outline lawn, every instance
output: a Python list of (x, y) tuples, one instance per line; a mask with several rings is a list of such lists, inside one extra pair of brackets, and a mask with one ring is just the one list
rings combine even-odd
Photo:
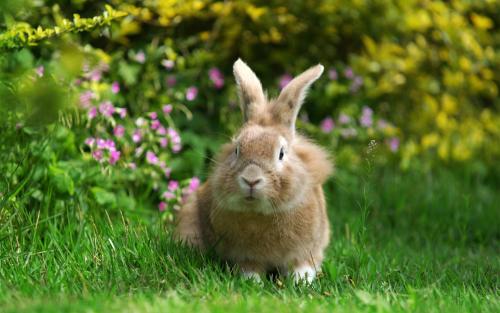
[(263, 285), (242, 280), (226, 266), (217, 262), (213, 256), (201, 255), (171, 241), (169, 234), (172, 226), (160, 221), (156, 213), (124, 212), (113, 210), (101, 212), (83, 208), (77, 200), (70, 206), (18, 208), (14, 211), (0, 207), (0, 307), (2, 312), (124, 312), (282, 312), (500, 312), (499, 281), (500, 266), (499, 251), (498, 204), (500, 200), (498, 179), (442, 169), (431, 174), (423, 174), (417, 171), (402, 173), (396, 169), (378, 169), (359, 176), (342, 170), (325, 186), (332, 225), (332, 239), (323, 268), (323, 274), (311, 286), (295, 285), (287, 279), (266, 280)]

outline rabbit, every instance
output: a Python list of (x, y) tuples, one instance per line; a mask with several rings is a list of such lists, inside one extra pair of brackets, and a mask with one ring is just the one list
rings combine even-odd
[(295, 281), (313, 282), (324, 258), (324, 251), (329, 242), (330, 228), (322, 185), (332, 172), (333, 166), (326, 151), (294, 131), (297, 115), (311, 84), (320, 77), (324, 69), (320, 63), (295, 78), (283, 89), (277, 99), (268, 100), (256, 75), (240, 58), (234, 64), (233, 69), (237, 85), (244, 121), (241, 129), (232, 142), (223, 145), (217, 157), (211, 174), (205, 183), (189, 197), (176, 216), (178, 220), (174, 234), (177, 239), (202, 250), (213, 249), (219, 257), (238, 267), (244, 277), (261, 281), (261, 275), (274, 271), (291, 275)]

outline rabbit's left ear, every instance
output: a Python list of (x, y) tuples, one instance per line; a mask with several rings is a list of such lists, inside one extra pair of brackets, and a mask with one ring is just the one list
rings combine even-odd
[(319, 78), (323, 72), (324, 68), (321, 64), (312, 67), (293, 79), (281, 92), (273, 107), (271, 109), (272, 116), (276, 122), (284, 125), (290, 128), (293, 134), (295, 131), (295, 123), (298, 113), (307, 93), (308, 90), (311, 84)]

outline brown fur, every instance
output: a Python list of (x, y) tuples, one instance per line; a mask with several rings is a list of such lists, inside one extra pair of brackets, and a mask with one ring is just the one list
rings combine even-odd
[[(329, 227), (322, 185), (332, 171), (332, 166), (325, 151), (294, 131), (295, 120), (308, 86), (323, 72), (320, 65), (310, 69), (292, 81), (283, 91), (277, 100), (263, 102), (264, 97), (260, 83), (253, 72), (241, 61), (236, 61), (235, 72), (240, 90), (245, 122), (235, 141), (223, 146), (216, 160), (212, 174), (196, 193), (191, 196), (179, 212), (176, 233), (178, 239), (205, 250), (213, 247), (220, 257), (240, 266), (241, 270), (261, 273), (277, 268), (286, 271), (305, 264), (318, 269), (323, 259), (323, 253), (329, 241)], [(263, 182), (263, 188), (255, 191), (256, 199), (247, 201), (237, 180), (251, 164)], [(284, 160), (279, 160), (280, 149), (286, 150)]]

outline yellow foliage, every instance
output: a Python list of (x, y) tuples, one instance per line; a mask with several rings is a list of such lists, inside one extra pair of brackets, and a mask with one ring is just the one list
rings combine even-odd
[(439, 136), (437, 133), (434, 132), (423, 136), (421, 140), (421, 144), (424, 149), (428, 149), (436, 146), (439, 142), (440, 137)]
[(471, 158), (471, 150), (461, 141), (460, 141), (454, 145), (453, 144), (452, 155), (455, 160), (461, 161), (465, 161)]
[(439, 144), (438, 151), (438, 156), (443, 160), (448, 160), (449, 156), (449, 150), (448, 143), (447, 141), (443, 141)]
[(248, 5), (246, 8), (246, 13), (250, 16), (253, 21), (258, 21), (260, 17), (266, 13), (267, 9), (265, 8), (260, 8), (252, 5)]
[(459, 61), (459, 65), (461, 69), (465, 72), (470, 72), (471, 68), (472, 68), (472, 64), (470, 60), (464, 56), (460, 56)]
[(141, 29), (141, 26), (139, 22), (133, 20), (127, 19), (125, 19), (121, 22), (120, 27), (120, 36), (125, 36), (139, 33)]
[(471, 19), (473, 23), (477, 28), (485, 30), (491, 29), (493, 26), (493, 22), (490, 18), (474, 13), (472, 14), (471, 15)]
[(438, 127), (442, 130), (446, 130), (448, 129), (450, 124), (450, 120), (447, 115), (446, 112), (442, 111), (438, 113), (436, 117), (436, 123)]
[(401, 167), (406, 168), (408, 168), (413, 157), (418, 154), (419, 151), (418, 146), (414, 141), (410, 140), (404, 144), (401, 150)]
[(442, 110), (448, 114), (453, 114), (457, 112), (457, 103), (455, 98), (450, 95), (446, 93), (442, 96)]
[(414, 12), (410, 12), (406, 18), (406, 22), (408, 27), (413, 30), (421, 31), (425, 31), (426, 30), (430, 27), (432, 23), (431, 19), (429, 15), (426, 11), (421, 9), (421, 10), (416, 11)]

